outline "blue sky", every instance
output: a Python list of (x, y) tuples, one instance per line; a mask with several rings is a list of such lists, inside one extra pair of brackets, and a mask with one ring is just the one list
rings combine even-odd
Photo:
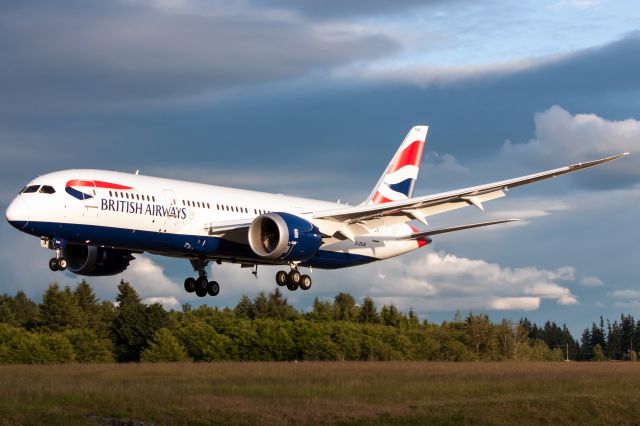
[[(349, 0), (338, 3), (283, 0), (249, 0), (233, 2), (186, 0), (128, 0), (108, 2), (67, 0), (60, 2), (3, 2), (0, 6), (0, 202), (4, 209), (24, 183), (39, 174), (58, 169), (94, 167), (178, 178), (355, 203), (365, 198), (410, 125), (430, 124), (427, 151), (415, 192), (420, 194), (483, 183), (625, 151), (638, 152), (640, 140), (640, 7), (633, 1), (563, 0), (511, 2)], [(423, 316), (439, 322), (459, 311), (488, 312), (494, 319), (527, 317), (566, 323), (576, 332), (601, 315), (613, 318), (624, 312), (640, 317), (638, 219), (640, 211), (640, 153), (603, 168), (512, 191), (507, 198), (490, 203), (485, 215), (472, 209), (432, 218), (433, 227), (489, 219), (520, 216), (524, 222), (499, 229), (470, 231), (438, 237), (427, 249), (382, 263), (341, 271), (314, 271), (313, 291), (287, 294), (296, 307), (307, 309), (315, 296), (331, 299), (339, 290), (416, 310)], [(36, 299), (51, 281), (72, 285), (80, 278), (47, 271), (48, 252), (38, 247), (38, 241), (1, 224), (1, 292), (15, 293), (20, 288)], [(191, 273), (188, 263), (145, 255), (121, 276), (132, 280), (143, 296), (171, 304), (203, 301), (181, 291), (181, 281)], [(222, 285), (221, 296), (206, 302), (233, 306), (241, 295), (273, 290), (275, 269), (265, 267), (256, 281), (246, 270), (229, 265), (213, 268), (212, 274)], [(118, 277), (91, 279), (100, 298), (113, 299)]]

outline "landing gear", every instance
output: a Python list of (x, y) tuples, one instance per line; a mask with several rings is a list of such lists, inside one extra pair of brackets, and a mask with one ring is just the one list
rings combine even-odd
[(312, 282), (310, 275), (303, 275), (299, 272), (297, 268), (292, 268), (290, 272), (288, 273), (284, 271), (278, 271), (276, 275), (276, 283), (280, 286), (286, 286), (288, 290), (293, 291), (297, 290), (299, 288), (303, 290), (310, 290)]
[(208, 260), (198, 259), (191, 259), (190, 261), (194, 269), (198, 274), (198, 278), (187, 277), (184, 282), (184, 287), (187, 292), (191, 293), (195, 292), (198, 297), (205, 297), (206, 295), (215, 296), (219, 293), (220, 289), (219, 284), (215, 281), (208, 281), (207, 275), (205, 269), (208, 263)]
[(55, 246), (56, 257), (49, 259), (49, 267), (51, 271), (63, 271), (67, 269), (68, 263), (66, 259), (62, 255), (62, 251), (61, 247), (63, 247), (66, 243), (56, 240), (58, 242)]

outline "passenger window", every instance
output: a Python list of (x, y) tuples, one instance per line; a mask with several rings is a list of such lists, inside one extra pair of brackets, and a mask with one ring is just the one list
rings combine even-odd
[(39, 191), (40, 193), (49, 194), (53, 194), (55, 193), (55, 189), (51, 186), (45, 185), (44, 187), (43, 185)]
[(26, 187), (23, 191), (23, 193), (33, 193), (37, 192), (40, 187), (39, 185), (33, 185)]

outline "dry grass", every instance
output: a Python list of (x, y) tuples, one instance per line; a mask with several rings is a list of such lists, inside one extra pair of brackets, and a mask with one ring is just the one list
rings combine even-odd
[(254, 363), (168, 364), (17, 366), (0, 366), (0, 424), (97, 424), (95, 418), (124, 418), (156, 425), (255, 424), (271, 424), (275, 425), (332, 423), (353, 424), (371, 423), (382, 424), (640, 424), (640, 363), (478, 363), (360, 362), (304, 362), (300, 363)]

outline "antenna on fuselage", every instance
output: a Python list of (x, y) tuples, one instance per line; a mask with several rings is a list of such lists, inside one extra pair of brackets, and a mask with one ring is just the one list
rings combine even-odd
[(139, 175), (139, 170), (138, 168), (135, 172), (135, 175)]

